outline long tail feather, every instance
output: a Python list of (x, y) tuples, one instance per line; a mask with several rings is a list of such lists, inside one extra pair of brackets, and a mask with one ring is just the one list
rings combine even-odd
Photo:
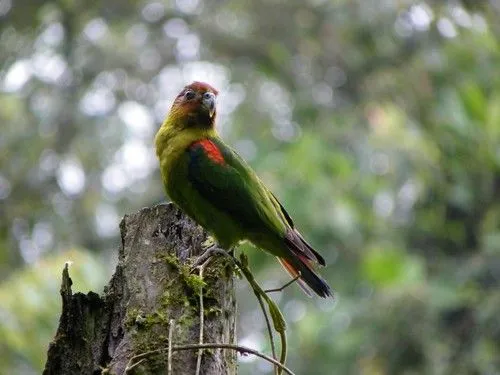
[(295, 229), (289, 229), (284, 237), (285, 243), (290, 250), (295, 254), (299, 254), (303, 255), (308, 259), (318, 263), (319, 265), (324, 266), (325, 262), (322, 256), (316, 251), (307, 243), (299, 232)]
[(297, 236), (288, 236), (289, 232), (285, 238), (285, 243), (292, 256), (285, 258), (278, 258), (278, 259), (287, 272), (294, 278), (300, 275), (300, 277), (297, 281), (299, 285), (307, 295), (311, 296), (311, 290), (321, 297), (325, 298), (332, 295), (330, 288), (326, 282), (314, 271), (314, 263), (318, 263), (324, 265), (324, 261), (322, 257), (307, 244), (304, 241), (298, 232), (295, 232)]
[[(278, 261), (280, 262), (283, 267), (293, 279), (297, 278), (298, 275), (299, 277), (299, 272), (289, 263), (284, 259), (282, 258), (277, 257)], [(303, 291), (304, 293), (310, 297), (312, 297), (312, 289), (308, 286), (306, 282), (300, 278), (296, 281), (300, 287)]]
[(319, 296), (325, 298), (332, 295), (330, 288), (326, 282), (318, 275), (313, 270), (308, 260), (302, 257), (297, 257), (295, 262), (281, 258), (278, 259), (287, 272), (294, 278), (300, 275), (300, 277), (297, 282), (306, 295), (312, 296), (312, 291), (316, 293)]

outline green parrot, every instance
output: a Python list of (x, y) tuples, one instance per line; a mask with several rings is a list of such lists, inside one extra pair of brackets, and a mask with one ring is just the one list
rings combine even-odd
[(244, 241), (248, 241), (277, 257), (281, 264), (298, 283), (307, 294), (311, 296), (311, 290), (321, 297), (333, 296), (330, 287), (314, 270), (315, 264), (326, 265), (323, 257), (309, 245), (295, 228), (291, 217), (273, 194), (263, 183), (249, 166), (238, 154), (222, 141), (215, 128), (217, 90), (208, 84), (201, 82), (193, 82), (182, 90), (175, 99), (168, 115), (155, 137), (156, 153), (160, 162), (161, 175), (167, 194), (184, 212), (212, 234), (222, 248), (229, 249)]

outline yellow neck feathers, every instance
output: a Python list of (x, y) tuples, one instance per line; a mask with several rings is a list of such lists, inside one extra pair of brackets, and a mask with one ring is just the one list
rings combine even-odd
[(174, 161), (184, 152), (189, 145), (198, 140), (210, 137), (219, 137), (214, 127), (207, 128), (195, 127), (185, 127), (182, 120), (173, 113), (171, 112), (158, 131), (155, 138), (156, 153), (160, 161), (160, 167), (163, 174), (168, 174), (170, 171)]

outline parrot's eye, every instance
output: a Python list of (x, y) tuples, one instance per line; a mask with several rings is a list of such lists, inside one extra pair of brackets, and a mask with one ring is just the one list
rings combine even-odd
[(190, 90), (185, 93), (185, 98), (188, 100), (194, 99), (195, 95), (196, 96), (194, 92)]

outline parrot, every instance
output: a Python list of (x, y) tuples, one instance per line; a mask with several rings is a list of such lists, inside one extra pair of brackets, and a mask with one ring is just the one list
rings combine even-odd
[(325, 259), (306, 242), (294, 225), (292, 219), (283, 206), (245, 161), (229, 146), (223, 141), (215, 127), (217, 110), (216, 103), (218, 91), (207, 83), (196, 81), (184, 87), (174, 100), (170, 110), (155, 137), (156, 154), (159, 160), (161, 177), (166, 193), (177, 206), (196, 222), (208, 231), (222, 248), (230, 249), (246, 241), (275, 256), (288, 273), (294, 278), (306, 294), (311, 296), (313, 292), (321, 297), (326, 298), (333, 295), (329, 285), (315, 271), (316, 265), (325, 266)]

